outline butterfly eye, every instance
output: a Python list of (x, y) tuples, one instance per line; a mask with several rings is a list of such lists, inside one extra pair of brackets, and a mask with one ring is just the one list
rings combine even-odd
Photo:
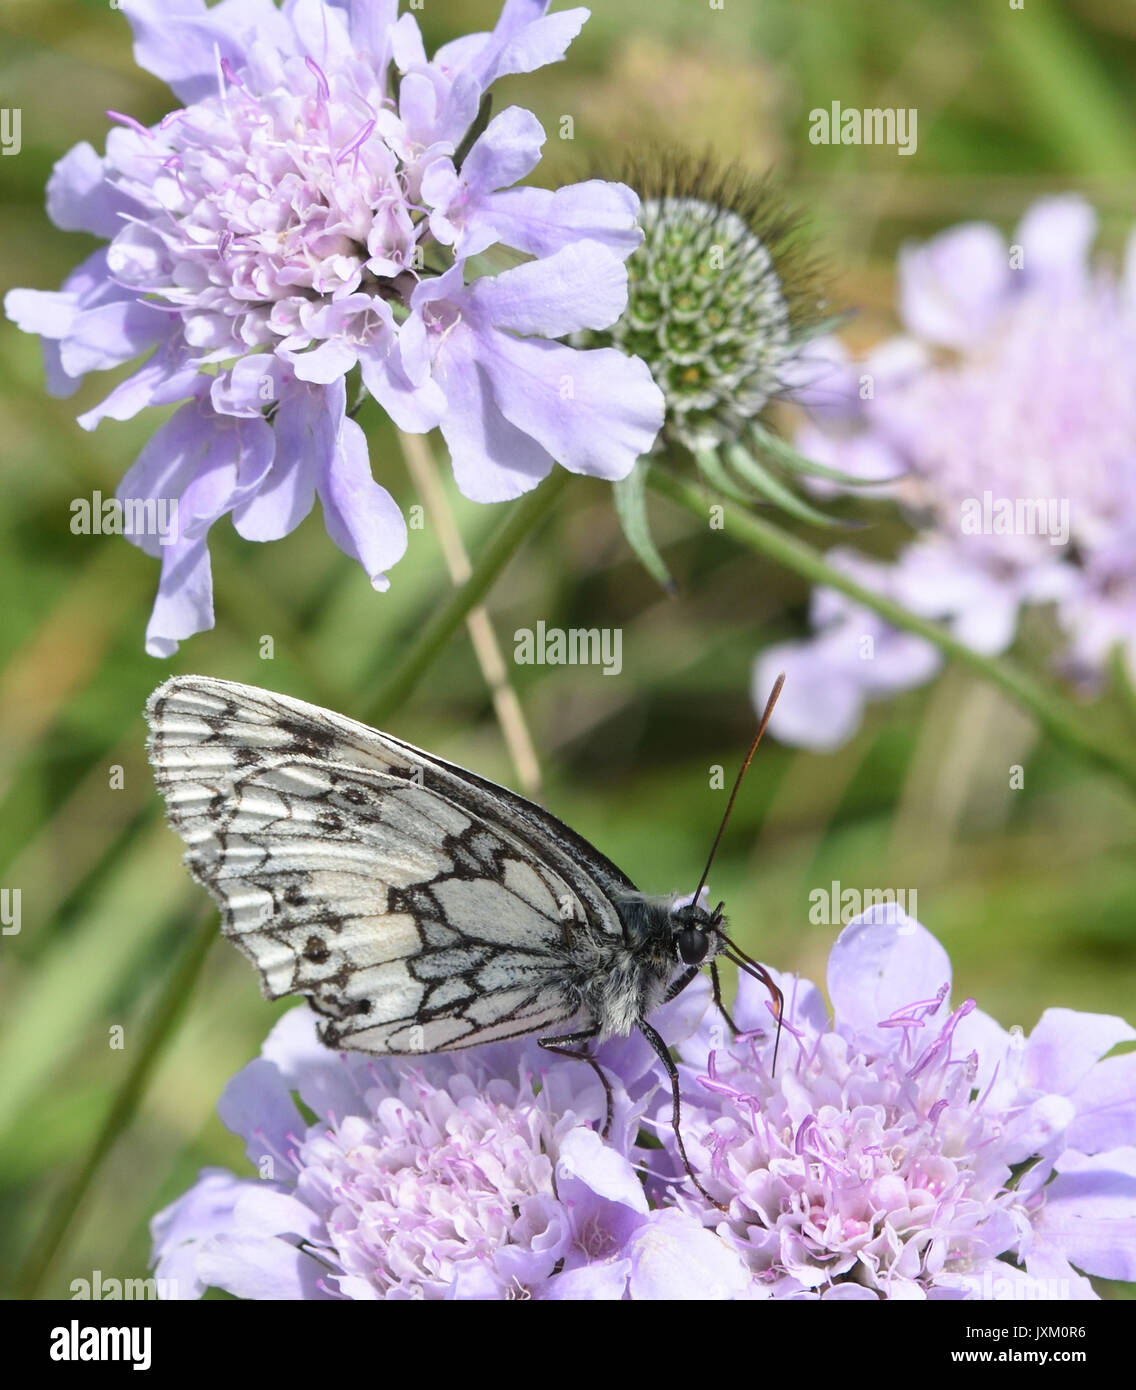
[(709, 948), (709, 942), (705, 933), (698, 928), (688, 927), (679, 931), (676, 938), (679, 954), (683, 962), (688, 965), (696, 965), (702, 963), (706, 956)]

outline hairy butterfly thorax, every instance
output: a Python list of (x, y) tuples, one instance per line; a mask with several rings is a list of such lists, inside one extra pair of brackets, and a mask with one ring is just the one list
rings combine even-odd
[(597, 1040), (630, 1033), (641, 1019), (652, 1012), (663, 1002), (672, 984), (690, 965), (707, 963), (722, 950), (722, 939), (716, 927), (721, 922), (703, 908), (672, 897), (655, 897), (631, 892), (615, 900), (623, 928), (623, 940), (601, 947), (602, 959), (589, 958), (580, 964), (576, 982), (582, 1006), (597, 1023)]

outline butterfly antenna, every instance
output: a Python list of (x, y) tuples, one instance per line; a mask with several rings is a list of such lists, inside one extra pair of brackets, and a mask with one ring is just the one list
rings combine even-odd
[(726, 808), (713, 843), (708, 859), (692, 901), (696, 905), (700, 898), (744, 778), (767, 726), (774, 707), (785, 681), (785, 672), (778, 675), (768, 699), (759, 725), (751, 745), (738, 773)]

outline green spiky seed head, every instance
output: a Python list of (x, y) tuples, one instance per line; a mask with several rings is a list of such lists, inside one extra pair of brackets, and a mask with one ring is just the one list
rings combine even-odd
[(811, 267), (801, 259), (796, 222), (784, 213), (769, 187), (735, 170), (721, 171), (685, 156), (655, 157), (625, 173), (625, 180), (640, 194), (644, 241), (628, 261), (629, 303), (621, 320), (590, 342), (611, 344), (646, 361), (667, 402), (662, 442), (676, 442), (694, 450), (736, 440), (783, 384), (783, 369), (819, 317)]

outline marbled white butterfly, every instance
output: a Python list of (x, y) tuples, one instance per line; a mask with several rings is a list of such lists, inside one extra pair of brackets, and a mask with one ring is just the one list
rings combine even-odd
[[(175, 676), (148, 700), (149, 753), (172, 825), (186, 843), (189, 872), (218, 900), (224, 931), (259, 970), (265, 996), (304, 995), (320, 1017), (318, 1032), (325, 1045), (378, 1054), (415, 1054), (457, 1049), (536, 1032), (541, 1047), (589, 1061), (604, 1083), (611, 1123), (611, 1090), (601, 1068), (581, 1045), (640, 1029), (672, 1079), (674, 1129), (687, 1171), (697, 1184), (681, 1143), (676, 1064), (647, 1016), (710, 964), (716, 1000), (722, 1007), (716, 957), (723, 955), (765, 982), (780, 1013), (780, 995), (767, 973), (727, 939), (721, 903), (712, 913), (699, 904), (703, 884), (689, 901), (647, 897), (599, 851), (542, 808), (479, 776), (337, 713), (263, 689), (202, 676)], [(781, 687), (778, 683), (730, 799), (730, 808)]]

